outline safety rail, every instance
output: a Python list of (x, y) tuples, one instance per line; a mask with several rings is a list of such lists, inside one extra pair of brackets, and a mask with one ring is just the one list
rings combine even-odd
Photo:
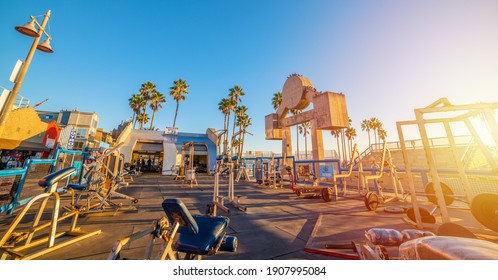
[[(56, 171), (56, 169), (61, 169), (65, 166), (57, 166), (59, 163), (59, 156), (64, 154), (67, 155), (73, 155), (69, 166), (73, 166), (77, 169), (75, 176), (78, 175), (77, 183), (81, 183), (83, 172), (81, 172), (83, 168), (82, 162), (73, 160), (75, 155), (82, 155), (82, 161), (86, 160), (86, 153), (81, 151), (58, 149), (54, 158), (52, 159), (27, 159), (24, 164), (23, 168), (4, 170), (0, 170), (0, 178), (14, 177), (12, 184), (8, 183), (0, 190), (1, 191), (0, 195), (3, 200), (11, 200), (8, 203), (0, 206), (0, 213), (6, 212), (7, 215), (11, 215), (16, 208), (24, 205), (35, 196), (31, 196), (24, 198), (20, 198), (25, 184), (28, 172), (36, 165), (50, 165), (50, 169), (46, 171), (49, 173)], [(56, 190), (60, 193), (64, 191), (63, 187)], [(66, 185), (69, 181), (69, 178), (68, 178), (66, 183)], [(10, 187), (10, 190), (6, 190)]]

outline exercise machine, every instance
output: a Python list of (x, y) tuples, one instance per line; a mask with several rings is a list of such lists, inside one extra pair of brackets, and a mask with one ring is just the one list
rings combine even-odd
[[(119, 149), (122, 143), (110, 149), (106, 149), (102, 154), (95, 158), (94, 162), (85, 165), (86, 173), (82, 177), (86, 180), (80, 184), (68, 184), (65, 188), (70, 192), (72, 197), (70, 206), (65, 208), (69, 211), (78, 209), (81, 214), (93, 214), (107, 212), (115, 213), (119, 211), (138, 211), (137, 207), (132, 204), (138, 204), (138, 199), (118, 192), (120, 188), (128, 185), (123, 176), (124, 172), (124, 158), (120, 156)], [(121, 203), (116, 203), (111, 199), (118, 197), (131, 201), (130, 205), (125, 206)]]
[(188, 185), (191, 189), (194, 184), (198, 186), (196, 175), (196, 171), (194, 167), (194, 154), (195, 142), (191, 141), (183, 144), (182, 149), (181, 161), (182, 165), (179, 172), (182, 181), (182, 185)]
[(235, 252), (238, 244), (236, 236), (226, 235), (225, 231), (229, 223), (229, 218), (221, 216), (214, 217), (207, 215), (192, 215), (183, 202), (179, 199), (165, 199), (162, 203), (162, 207), (166, 215), (159, 220), (153, 222), (152, 229), (146, 229), (119, 240), (115, 244), (108, 256), (108, 260), (126, 259), (123, 255), (123, 250), (124, 246), (136, 240), (148, 236), (148, 240), (144, 255), (144, 259), (152, 259), (154, 243), (155, 239), (161, 239), (163, 242), (155, 258), (159, 260), (175, 260), (179, 259), (192, 260), (200, 260), (203, 256), (216, 254), (221, 251)]
[[(80, 213), (79, 209), (74, 209), (59, 217), (60, 205), (60, 197), (57, 191), (58, 184), (76, 172), (75, 167), (68, 167), (43, 177), (38, 183), (39, 186), (46, 189), (46, 192), (33, 197), (26, 205), (24, 209), (18, 214), (11, 224), (9, 228), (0, 241), (1, 260), (12, 259), (17, 259), (26, 260), (33, 259), (61, 248), (101, 233), (101, 229), (89, 232), (82, 231), (76, 226), (78, 217)], [(36, 204), (38, 207), (32, 225), (27, 231), (15, 232), (23, 219)], [(50, 222), (41, 223), (42, 218), (50, 198), (53, 198), (53, 205)], [(67, 231), (58, 231), (59, 222), (72, 217), (71, 225)], [(56, 239), (59, 240), (63, 237), (71, 237), (68, 239), (56, 243)], [(48, 229), (48, 233), (43, 230)]]
[[(226, 206), (225, 201), (230, 204), (237, 209), (241, 211), (246, 212), (247, 208), (240, 203), (241, 195), (235, 195), (234, 182), (234, 175), (233, 162), (226, 156), (221, 156), (217, 162), (214, 174), (214, 183), (213, 196), (212, 203), (207, 205), (206, 214), (210, 214), (216, 216), (217, 208), (219, 208), (228, 214), (231, 210)], [(221, 195), (219, 191), (219, 181), (220, 174), (227, 168), (228, 176), (228, 192), (226, 197)]]
[[(368, 175), (363, 176), (364, 185), (367, 191), (364, 197), (364, 202), (367, 209), (371, 211), (375, 211), (380, 204), (385, 204), (392, 201), (405, 201), (407, 195), (404, 191), (399, 177), (396, 168), (393, 163), (391, 153), (387, 146), (387, 142), (383, 143), (382, 153), (379, 165), (379, 169), (376, 174)], [(383, 187), (379, 180), (387, 173), (384, 169), (388, 169), (390, 173), (392, 188), (393, 186), (394, 195), (390, 197), (386, 196), (383, 191)], [(370, 191), (367, 183), (371, 180), (374, 181), (377, 188), (377, 191)], [(404, 208), (400, 208), (400, 211), (404, 212)]]
[(283, 187), (283, 183), (282, 176), (281, 172), (278, 167), (275, 163), (275, 158), (273, 154), (270, 160), (266, 160), (261, 157), (256, 158), (255, 165), (255, 173), (256, 183), (263, 185), (269, 186), (270, 188), (274, 188)]

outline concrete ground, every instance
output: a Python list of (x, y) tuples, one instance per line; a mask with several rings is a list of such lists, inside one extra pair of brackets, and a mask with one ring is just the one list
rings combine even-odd
[[(386, 227), (401, 230), (413, 227), (402, 220), (405, 214), (386, 213), (381, 206), (374, 212), (366, 210), (362, 197), (356, 194), (330, 202), (325, 202), (320, 198), (296, 197), (288, 185), (283, 188), (274, 189), (243, 181), (236, 183), (235, 193), (241, 196), (241, 203), (248, 208), (246, 213), (232, 208), (228, 216), (230, 221), (227, 233), (238, 238), (238, 247), (236, 252), (220, 252), (213, 256), (205, 256), (204, 259), (221, 260), (326, 260), (345, 259), (333, 250), (324, 249), (326, 244), (337, 243), (349, 243), (353, 241), (364, 241), (364, 231), (374, 227)], [(107, 215), (88, 215), (79, 218), (78, 225), (83, 231), (102, 230), (100, 234), (42, 256), (37, 259), (58, 260), (105, 260), (117, 240), (144, 229), (150, 228), (153, 220), (160, 218), (165, 215), (160, 205), (165, 198), (178, 198), (183, 201), (192, 214), (203, 214), (212, 198), (214, 176), (198, 175), (198, 186), (182, 186), (181, 182), (174, 181), (173, 177), (147, 173), (138, 177), (127, 187), (119, 191), (138, 199), (138, 211), (111, 213)], [(124, 247), (122, 257), (142, 259), (146, 237)], [(0, 236), (4, 235), (15, 215), (7, 216), (0, 217)], [(220, 195), (227, 194), (227, 179), (220, 178)], [(69, 195), (63, 195), (62, 205), (69, 205)], [(59, 229), (67, 229), (68, 222), (60, 222)], [(27, 215), (23, 227), (32, 219), (33, 215)], [(487, 234), (492, 237), (497, 235), (480, 227)], [(227, 215), (223, 212), (218, 210), (218, 215)], [(471, 218), (466, 217), (470, 222), (474, 223)], [(129, 201), (121, 200), (125, 205)]]

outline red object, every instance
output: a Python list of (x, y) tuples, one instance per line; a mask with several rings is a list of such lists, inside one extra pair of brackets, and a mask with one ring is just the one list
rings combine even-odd
[(48, 152), (43, 152), (43, 153), (41, 158), (48, 158), (51, 152), (57, 148), (57, 141), (61, 130), (58, 126), (55, 120), (51, 122), (50, 122), (47, 127), (42, 144), (46, 146), (52, 150)]

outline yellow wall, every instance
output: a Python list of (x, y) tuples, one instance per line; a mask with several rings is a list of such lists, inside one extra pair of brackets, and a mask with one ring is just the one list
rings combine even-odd
[(41, 121), (38, 115), (34, 109), (35, 108), (28, 107), (24, 108), (21, 108), (14, 110), (10, 113), (5, 125), (4, 129), (0, 129), (0, 139), (5, 139), (21, 141), (27, 141), (37, 143), (42, 143), (44, 135), (47, 129), (48, 124)]

